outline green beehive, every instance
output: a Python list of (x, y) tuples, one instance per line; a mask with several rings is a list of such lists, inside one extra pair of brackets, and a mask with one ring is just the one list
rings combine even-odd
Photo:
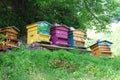
[(40, 33), (49, 35), (51, 26), (48, 22), (44, 21), (40, 21), (36, 23), (38, 24), (38, 28), (37, 30), (39, 31), (37, 31), (39, 35), (39, 33)]

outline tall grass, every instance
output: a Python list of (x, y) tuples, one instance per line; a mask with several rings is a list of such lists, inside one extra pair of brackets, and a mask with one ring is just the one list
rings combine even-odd
[(120, 79), (119, 74), (120, 76), (120, 61), (119, 57), (114, 57), (116, 58), (111, 59), (104, 57), (97, 58), (89, 55), (89, 53), (81, 54), (79, 54), (79, 51), (75, 50), (71, 51), (59, 50), (51, 52), (52, 51), (44, 50), (27, 50), (26, 47), (21, 47), (21, 48), (17, 50), (15, 49), (8, 53), (0, 53), (0, 80), (118, 80)]

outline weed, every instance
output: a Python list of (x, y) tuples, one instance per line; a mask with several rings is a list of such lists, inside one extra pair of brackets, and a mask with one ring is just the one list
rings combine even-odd
[(116, 57), (112, 59), (107, 58), (103, 57), (98, 58), (91, 56), (87, 53), (88, 54), (79, 54), (79, 51), (75, 50), (76, 51), (70, 51), (70, 52), (63, 50), (57, 50), (52, 52), (47, 50), (29, 50), (25, 47), (27, 46), (23, 46), (19, 49), (14, 49), (10, 52), (7, 54), (0, 54), (0, 80), (90, 80), (96, 80), (101, 79), (99, 80), (104, 80), (108, 79), (109, 80), (113, 79), (118, 80), (120, 79), (119, 74), (120, 76), (120, 70), (119, 65), (120, 67), (120, 61), (119, 57)]

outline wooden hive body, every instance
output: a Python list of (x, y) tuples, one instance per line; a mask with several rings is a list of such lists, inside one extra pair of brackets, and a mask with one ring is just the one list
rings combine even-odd
[(92, 51), (92, 55), (97, 57), (102, 56), (112, 56), (111, 48), (110, 47), (112, 43), (108, 41), (103, 40), (105, 41), (101, 41), (96, 43), (91, 46), (90, 47)]
[(16, 27), (7, 27), (0, 29), (0, 33), (3, 34), (7, 35), (8, 37), (7, 38), (11, 40), (17, 40), (17, 35), (19, 31)]
[(84, 38), (85, 32), (79, 29), (76, 30), (70, 31), (69, 32), (69, 45), (73, 47), (84, 47), (85, 42)]
[(49, 29), (51, 27), (50, 24), (44, 21), (40, 21), (29, 25), (27, 25), (27, 44), (32, 44), (34, 42), (40, 42), (45, 41), (46, 42), (50, 42), (50, 36), (49, 32), (50, 34)]
[(68, 34), (69, 28), (65, 26), (61, 25), (62, 26), (55, 26), (50, 29), (51, 39), (53, 45), (67, 46), (68, 46)]
[(1, 43), (0, 44), (0, 50), (2, 50), (6, 48), (18, 47), (18, 42), (17, 35), (19, 31), (16, 27), (10, 26), (12, 27), (7, 27), (0, 29), (0, 34), (5, 35), (3, 36), (7, 36), (5, 38), (1, 37), (0, 38)]

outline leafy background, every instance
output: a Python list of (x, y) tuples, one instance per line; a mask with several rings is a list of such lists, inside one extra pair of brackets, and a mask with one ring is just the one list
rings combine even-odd
[(12, 25), (18, 27), (21, 31), (21, 35), (26, 32), (26, 25), (37, 21), (47, 21), (51, 23), (55, 23), (64, 24), (68, 25), (69, 27), (72, 26), (76, 28), (84, 29), (85, 30), (89, 28), (92, 28), (92, 26), (96, 26), (98, 31), (102, 31), (106, 29), (106, 24), (109, 24), (112, 20), (116, 19), (119, 15), (120, 10), (119, 7), (119, 0), (81, 0), (71, 0), (73, 1), (67, 0), (33, 0), (35, 1), (31, 0), (0, 0), (0, 27), (10, 26)]

